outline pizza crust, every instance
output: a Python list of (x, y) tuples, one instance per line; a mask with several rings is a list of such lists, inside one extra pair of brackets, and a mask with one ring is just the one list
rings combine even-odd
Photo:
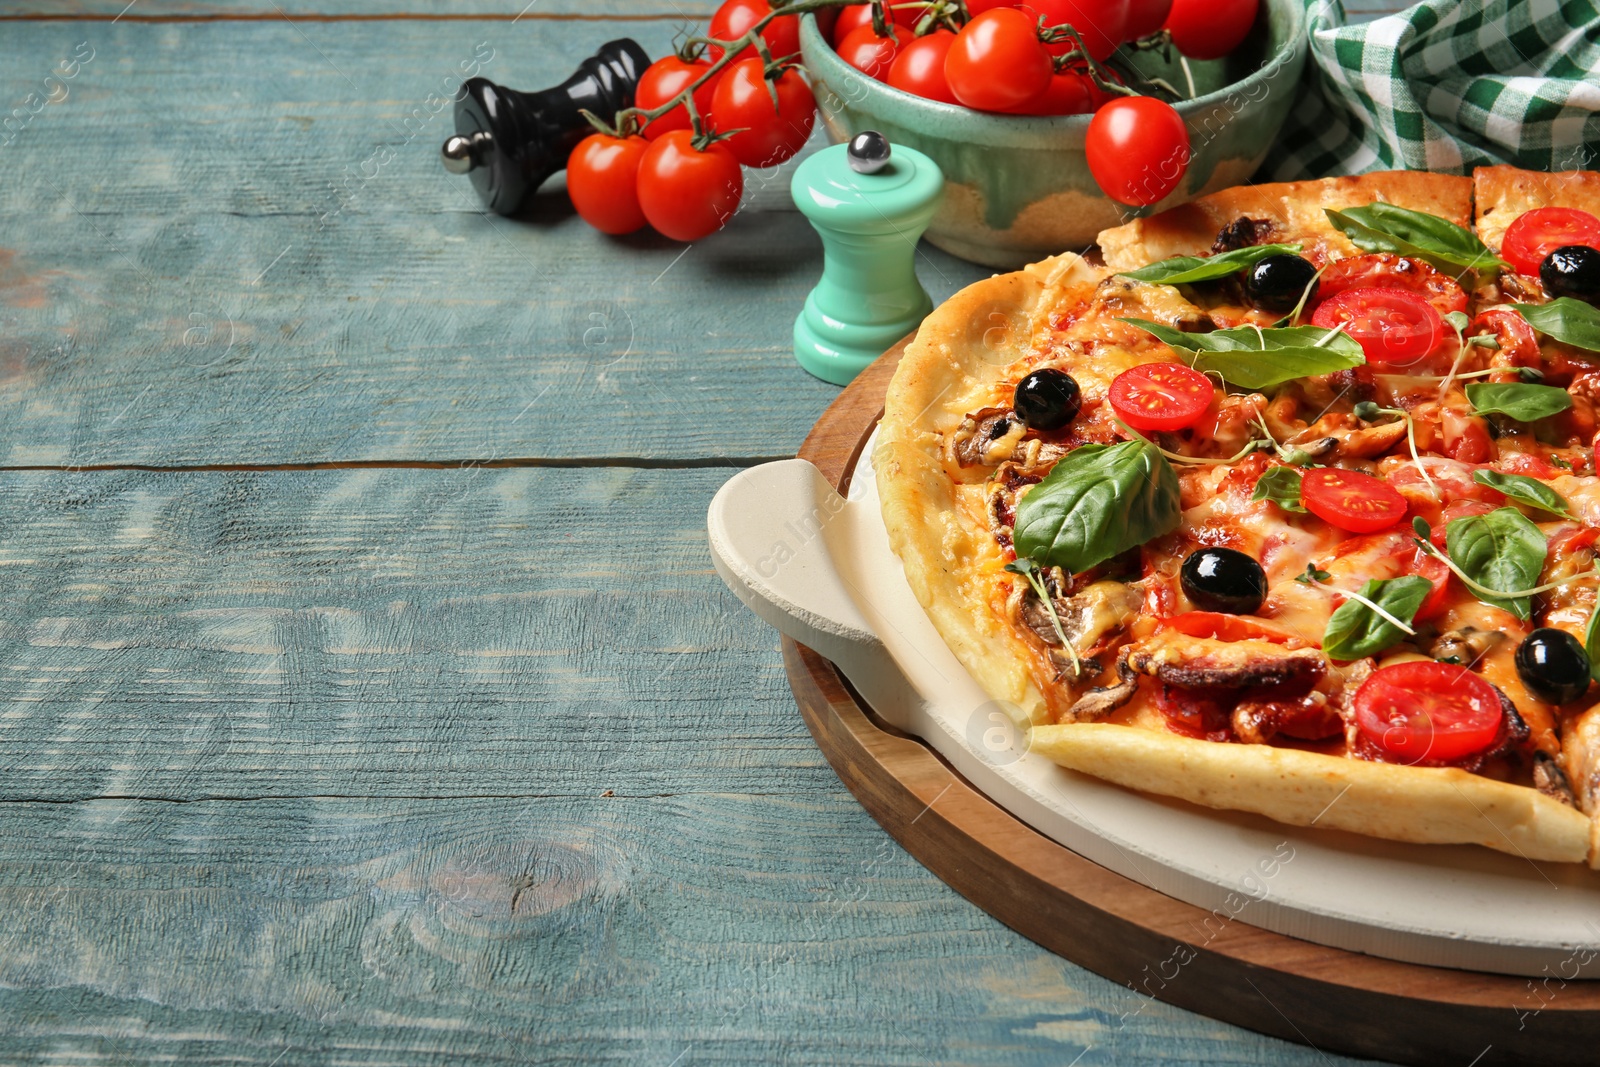
[(1106, 264), (1114, 270), (1130, 270), (1170, 257), (1209, 254), (1222, 228), (1242, 217), (1270, 221), (1283, 236), (1271, 240), (1299, 241), (1311, 259), (1360, 254), (1358, 249), (1326, 219), (1325, 208), (1340, 209), (1382, 201), (1443, 217), (1464, 227), (1471, 226), (1473, 179), (1456, 176), (1399, 171), (1302, 181), (1233, 187), (1197, 199), (1158, 214), (1099, 232), (1098, 242)]
[(1498, 254), (1506, 229), (1519, 215), (1539, 207), (1556, 206), (1575, 208), (1600, 216), (1600, 174), (1592, 171), (1571, 171), (1552, 173), (1534, 172), (1507, 165), (1476, 168), (1472, 177), (1477, 231), (1481, 240)]
[(873, 459), (890, 547), (902, 562), (908, 584), (957, 659), (993, 698), (1011, 704), (1020, 725), (1046, 721), (1046, 702), (1025, 666), (1033, 651), (994, 613), (985, 584), (1006, 563), (988, 531), (972, 523), (961, 511), (943, 461), (942, 436), (953, 432), (967, 413), (991, 403), (997, 370), (1009, 365), (1030, 341), (1040, 309), (1052, 306), (1064, 288), (1096, 285), (1102, 276), (1075, 254), (1067, 253), (1015, 272), (982, 280), (956, 294), (930, 314), (902, 358), (888, 392)]
[(1433, 844), (1476, 844), (1533, 860), (1583, 863), (1590, 855), (1591, 822), (1583, 813), (1527, 787), (1493, 780), (1453, 768), (1414, 768), (1262, 745), (1226, 744), (1110, 724), (1039, 725), (1031, 731), (1030, 749), (1063, 766), (1133, 789), (1173, 797), (1211, 808), (1254, 812), (1287, 824), (1333, 828), (1398, 841)]

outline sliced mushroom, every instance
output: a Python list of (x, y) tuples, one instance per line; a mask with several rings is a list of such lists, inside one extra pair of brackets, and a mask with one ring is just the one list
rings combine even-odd
[(1211, 249), (1211, 254), (1215, 255), (1268, 242), (1274, 231), (1275, 225), (1271, 220), (1257, 219), (1241, 216), (1221, 229)]
[(1127, 703), (1137, 691), (1138, 676), (1129, 664), (1126, 648), (1115, 664), (1120, 680), (1111, 686), (1092, 688), (1085, 693), (1067, 710), (1061, 721), (1065, 723), (1090, 722), (1096, 721)]
[(1569, 781), (1555, 758), (1543, 751), (1536, 751), (1534, 755), (1533, 782), (1538, 792), (1551, 797), (1570, 807), (1577, 807), (1577, 802)]
[(958, 464), (964, 468), (980, 464), (993, 466), (1011, 458), (1027, 429), (1022, 419), (1010, 408), (985, 408), (966, 417), (951, 438), (951, 446)]
[(1129, 657), (1130, 664), (1139, 673), (1155, 677), (1166, 684), (1187, 688), (1244, 688), (1316, 681), (1326, 669), (1326, 661), (1319, 650), (1309, 648), (1293, 649), (1263, 640), (1225, 641), (1186, 635), (1173, 630), (1163, 630), (1139, 646)]
[(1301, 449), (1315, 456), (1334, 454), (1348, 458), (1371, 458), (1382, 455), (1406, 437), (1406, 424), (1404, 420), (1366, 426), (1352, 414), (1327, 414), (1284, 443), (1288, 447)]
[(1477, 662), (1507, 636), (1503, 632), (1478, 630), (1470, 625), (1438, 635), (1428, 650), (1428, 654), (1437, 661), (1468, 666)]

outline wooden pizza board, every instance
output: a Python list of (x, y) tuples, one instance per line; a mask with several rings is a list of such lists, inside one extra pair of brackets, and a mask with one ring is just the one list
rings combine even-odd
[[(1130, 988), (1130, 1015), (1153, 998), (1244, 1027), (1331, 1051), (1418, 1065), (1594, 1064), (1600, 1057), (1600, 983), (1574, 978), (1596, 954), (1581, 949), (1541, 981), (1402, 963), (1326, 947), (1254, 927), (1176, 900), (1097, 865), (1035, 831), (980, 793), (926, 745), (879, 720), (830, 662), (803, 645), (783, 638), (784, 663), (797, 704), (814, 738), (845, 785), (888, 832), (929, 870), (996, 919), (1053, 952)], [(799, 451), (842, 493), (882, 409), (885, 391), (909, 337), (868, 367), (825, 411)]]

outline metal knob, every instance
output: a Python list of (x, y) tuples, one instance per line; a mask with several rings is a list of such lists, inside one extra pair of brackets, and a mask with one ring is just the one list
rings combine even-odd
[(454, 135), (447, 139), (441, 149), (442, 164), (450, 174), (465, 175), (481, 164), (483, 151), (493, 146), (492, 137), (487, 131), (480, 130), (466, 136)]
[(877, 131), (867, 130), (853, 136), (848, 144), (848, 165), (855, 173), (872, 174), (878, 172), (889, 163), (891, 156), (891, 144), (884, 135)]

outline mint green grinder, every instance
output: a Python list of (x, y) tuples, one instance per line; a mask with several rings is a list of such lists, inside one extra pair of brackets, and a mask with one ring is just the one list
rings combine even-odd
[(916, 243), (931, 220), (943, 191), (943, 173), (929, 157), (907, 146), (890, 146), (879, 134), (867, 132), (811, 155), (795, 171), (790, 189), (796, 204), (818, 230), (824, 245), (823, 277), (808, 297), (794, 327), (795, 356), (806, 371), (824, 381), (843, 386), (919, 324), (933, 304), (914, 273)]

